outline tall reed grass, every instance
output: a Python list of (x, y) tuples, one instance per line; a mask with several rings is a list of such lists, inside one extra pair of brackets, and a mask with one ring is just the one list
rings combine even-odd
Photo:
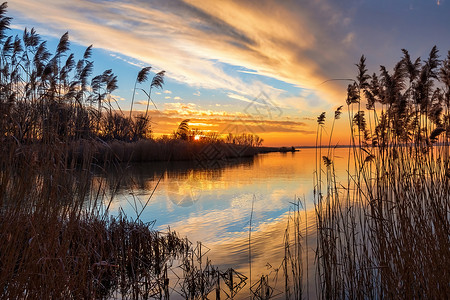
[[(382, 65), (380, 74), (368, 76), (364, 57), (359, 61), (357, 79), (348, 86), (347, 107), (351, 130), (348, 171), (348, 176), (345, 180), (336, 177), (332, 144), (327, 154), (320, 158), (324, 164), (317, 168), (315, 196), (318, 232), (317, 264), (318, 294), (324, 299), (378, 299), (383, 298), (430, 299), (445, 299), (450, 293), (450, 172), (449, 149), (450, 125), (449, 121), (450, 95), (450, 52), (444, 60), (439, 60), (438, 51), (435, 46), (426, 60), (419, 59), (412, 61), (407, 51), (403, 49), (403, 56), (390, 73)], [(323, 127), (323, 120), (319, 119), (319, 137)]]

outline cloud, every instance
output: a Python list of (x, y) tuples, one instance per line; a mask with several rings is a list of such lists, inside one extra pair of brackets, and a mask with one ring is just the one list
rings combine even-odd
[(252, 101), (246, 97), (244, 97), (244, 96), (233, 93), (229, 93), (226, 95), (230, 98), (242, 101), (251, 103)]
[(118, 59), (125, 62), (129, 64), (143, 69), (144, 65), (142, 62), (137, 61), (133, 61), (129, 59), (124, 58), (120, 56), (115, 53), (110, 53), (110, 56), (116, 59)]
[[(196, 87), (227, 90), (252, 97), (258, 94), (262, 88), (270, 91), (273, 86), (255, 79), (250, 81), (225, 71), (224, 65), (241, 66), (253, 70), (257, 74), (274, 78), (296, 85), (315, 88), (317, 84), (326, 79), (326, 71), (340, 66), (344, 52), (337, 48), (332, 55), (321, 48), (326, 48), (336, 40), (344, 40), (347, 32), (323, 32), (322, 27), (329, 28), (329, 24), (318, 24), (315, 17), (325, 20), (333, 20), (335, 28), (341, 27), (340, 16), (325, 0), (318, 4), (295, 5), (291, 2), (286, 4), (270, 1), (261, 1), (257, 3), (236, 1), (207, 2), (201, 1), (162, 0), (146, 1), (141, 0), (105, 2), (77, 1), (62, 2), (57, 0), (17, 0), (10, 4), (10, 9), (14, 14), (33, 21), (40, 28), (59, 31), (63, 28), (70, 30), (72, 40), (86, 45), (93, 43), (98, 47), (114, 52), (113, 57), (140, 66), (150, 64), (157, 69), (165, 69), (167, 76), (183, 83)], [(326, 93), (333, 85), (321, 89), (321, 93)]]
[(116, 95), (112, 94), (111, 97), (115, 99), (117, 101), (126, 101), (126, 99), (118, 95)]
[(168, 94), (172, 94), (172, 91), (168, 90), (164, 90), (163, 93)]
[(183, 99), (178, 96), (177, 96), (172, 99), (177, 100), (181, 100)]
[(351, 45), (353, 42), (355, 38), (355, 34), (353, 32), (348, 34), (347, 33), (347, 37), (346, 35), (343, 41), (343, 43), (347, 45)]

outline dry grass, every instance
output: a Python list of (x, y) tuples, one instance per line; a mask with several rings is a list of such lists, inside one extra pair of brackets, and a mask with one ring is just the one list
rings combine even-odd
[(118, 292), (125, 298), (144, 298), (151, 293), (164, 293), (159, 286), (149, 287), (156, 284), (163, 275), (163, 269), (170, 261), (184, 253), (184, 249), (190, 248), (187, 243), (172, 233), (166, 235), (150, 230), (146, 224), (131, 222), (121, 218), (112, 218), (108, 221), (97, 218), (67, 218), (63, 220), (59, 218), (51, 219), (34, 214), (19, 215), (5, 214), (1, 219), (2, 240), (7, 242), (1, 248), (1, 258), (2, 264), (0, 278), (2, 289), (2, 298), (15, 299), (21, 298), (38, 299), (63, 298), (67, 299), (106, 298)]

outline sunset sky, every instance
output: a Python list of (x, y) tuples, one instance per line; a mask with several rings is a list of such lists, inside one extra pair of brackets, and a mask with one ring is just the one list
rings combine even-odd
[[(25, 27), (34, 27), (41, 36), (49, 41), (49, 48), (54, 49), (61, 35), (69, 31), (73, 52), (80, 58), (86, 46), (94, 44), (95, 75), (111, 68), (119, 80), (119, 89), (113, 93), (123, 110), (129, 110), (134, 82), (137, 74), (143, 66), (152, 66), (152, 71), (166, 70), (166, 82), (163, 90), (153, 90), (152, 97), (158, 109), (151, 107), (154, 134), (172, 133), (182, 119), (190, 119), (192, 128), (222, 133), (243, 131), (255, 133), (264, 138), (264, 145), (306, 145), (314, 143), (317, 115), (324, 110), (331, 116), (336, 107), (345, 103), (346, 82), (340, 81), (323, 82), (330, 79), (355, 77), (355, 64), (363, 53), (367, 57), (369, 73), (378, 72), (380, 64), (390, 68), (402, 57), (401, 48), (408, 49), (412, 57), (426, 57), (433, 46), (437, 44), (441, 57), (445, 57), (450, 49), (450, 0), (406, 1), (376, 0), (340, 1), (325, 0), (309, 1), (261, 1), (219, 0), (215, 1), (181, 0), (78, 1), (44, 0), (13, 0), (8, 3), (8, 15), (13, 17), (11, 34), (20, 34)], [(347, 144), (345, 118), (338, 123), (340, 130), (335, 131), (335, 143)], [(145, 110), (146, 98), (143, 92), (137, 94), (137, 110)]]

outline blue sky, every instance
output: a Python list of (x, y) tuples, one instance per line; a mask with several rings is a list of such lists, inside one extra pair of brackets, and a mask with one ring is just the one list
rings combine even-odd
[[(408, 49), (412, 57), (426, 57), (433, 46), (437, 45), (443, 58), (450, 48), (450, 1), (335, 1), (329, 0), (307, 1), (240, 1), (154, 0), (105, 1), (15, 0), (8, 3), (8, 14), (13, 18), (11, 34), (19, 34), (26, 27), (34, 27), (41, 36), (49, 41), (49, 48), (54, 48), (60, 36), (69, 30), (73, 53), (80, 56), (86, 46), (94, 44), (95, 74), (111, 68), (119, 78), (119, 89), (114, 93), (124, 110), (129, 109), (134, 80), (141, 67), (151, 65), (154, 71), (166, 70), (166, 82), (163, 90), (153, 92), (153, 98), (158, 108), (152, 112), (155, 133), (168, 133), (175, 129), (180, 120), (188, 118), (201, 129), (222, 132), (230, 122), (245, 122), (250, 130), (264, 138), (266, 145), (301, 145), (314, 141), (315, 117), (322, 111), (332, 112), (335, 107), (345, 103), (345, 82), (334, 81), (322, 84), (325, 80), (336, 78), (353, 78), (356, 74), (354, 65), (362, 54), (366, 55), (369, 72), (378, 72), (380, 64), (390, 69), (401, 57), (401, 48)], [(261, 94), (266, 95), (269, 107), (260, 104), (258, 113), (249, 113), (248, 106)], [(141, 92), (137, 98), (138, 102), (146, 99)], [(270, 114), (271, 107), (283, 113)], [(136, 109), (145, 109), (145, 105), (137, 104)]]

